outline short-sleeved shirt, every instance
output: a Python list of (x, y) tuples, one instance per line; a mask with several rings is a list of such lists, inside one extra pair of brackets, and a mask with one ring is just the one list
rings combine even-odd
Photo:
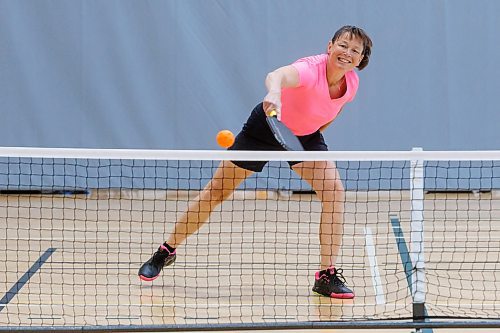
[(345, 94), (338, 99), (332, 99), (330, 95), (326, 72), (328, 55), (322, 54), (299, 59), (291, 65), (297, 69), (299, 76), (299, 86), (294, 88), (282, 88), (282, 97), (281, 120), (297, 136), (309, 135), (336, 118), (343, 106), (354, 99), (359, 85), (359, 77), (354, 71), (350, 71), (345, 74), (347, 87)]

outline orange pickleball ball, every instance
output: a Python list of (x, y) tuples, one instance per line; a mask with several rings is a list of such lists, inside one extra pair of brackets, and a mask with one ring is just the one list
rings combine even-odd
[(216, 137), (216, 140), (219, 145), (224, 148), (228, 148), (232, 146), (234, 143), (235, 139), (234, 135), (231, 131), (227, 130), (222, 130), (220, 131), (219, 131)]

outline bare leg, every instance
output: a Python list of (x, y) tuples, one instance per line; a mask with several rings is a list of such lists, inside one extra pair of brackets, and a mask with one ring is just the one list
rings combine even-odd
[(345, 194), (343, 185), (334, 162), (326, 161), (307, 161), (293, 166), (293, 170), (304, 180), (308, 182), (315, 191), (322, 203), (322, 211), (320, 225), (320, 242), (321, 270), (335, 265), (342, 241), (343, 227), (343, 218)]
[(189, 236), (199, 230), (208, 219), (213, 210), (233, 193), (236, 188), (248, 177), (254, 172), (246, 170), (235, 165), (229, 161), (222, 161), (210, 182), (206, 186), (197, 198), (190, 203), (188, 208), (176, 223), (173, 231), (166, 243), (175, 248), (182, 244)]

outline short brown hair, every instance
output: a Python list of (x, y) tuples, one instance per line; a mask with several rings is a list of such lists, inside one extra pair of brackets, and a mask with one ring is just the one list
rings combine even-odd
[(363, 29), (355, 26), (346, 25), (337, 30), (334, 35), (331, 41), (333, 43), (344, 34), (349, 34), (350, 38), (355, 37), (361, 39), (363, 43), (363, 53), (362, 51), (363, 58), (360, 63), (357, 67), (360, 70), (364, 69), (368, 65), (370, 56), (371, 55), (372, 41)]

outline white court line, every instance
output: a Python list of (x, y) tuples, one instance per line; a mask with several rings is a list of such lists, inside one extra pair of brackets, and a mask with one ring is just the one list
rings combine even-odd
[(365, 227), (366, 251), (370, 265), (370, 269), (372, 278), (372, 283), (374, 287), (376, 298), (375, 296), (376, 304), (385, 304), (385, 298), (383, 289), (379, 270), (376, 256), (374, 243), (371, 228), (369, 227)]

